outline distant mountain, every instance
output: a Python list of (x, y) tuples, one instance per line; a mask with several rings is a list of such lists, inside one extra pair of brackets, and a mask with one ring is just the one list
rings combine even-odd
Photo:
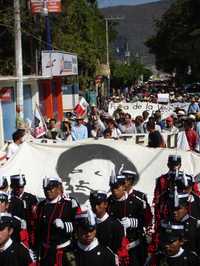
[(114, 17), (121, 16), (119, 17), (124, 17), (124, 20), (120, 21), (117, 27), (118, 35), (116, 42), (113, 44), (114, 48), (115, 56), (122, 60), (124, 57), (125, 51), (129, 48), (131, 55), (137, 56), (141, 58), (142, 62), (148, 65), (154, 65), (154, 57), (148, 53), (148, 49), (145, 47), (144, 42), (151, 36), (155, 33), (154, 23), (154, 19), (160, 18), (165, 11), (169, 8), (173, 0), (161, 0), (163, 1), (133, 6), (122, 6), (110, 7), (101, 9), (104, 16), (107, 17), (113, 16)]

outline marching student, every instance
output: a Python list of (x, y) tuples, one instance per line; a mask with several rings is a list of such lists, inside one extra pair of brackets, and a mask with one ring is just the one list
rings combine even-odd
[(36, 225), (35, 226), (36, 220), (36, 208), (38, 201), (35, 195), (31, 194), (32, 193), (25, 192), (26, 179), (24, 174), (18, 174), (10, 176), (10, 180), (11, 194), (12, 196), (21, 200), (23, 204), (25, 219), (28, 233), (29, 237), (29, 246), (31, 249), (34, 245), (34, 241), (35, 241), (34, 237), (34, 233)]
[(115, 219), (119, 219), (124, 228), (126, 239), (127, 237), (127, 244), (128, 256), (130, 256), (126, 259), (130, 261), (128, 265), (143, 266), (146, 259), (147, 253), (147, 247), (146, 240), (144, 236), (145, 213), (143, 208), (143, 204), (141, 200), (135, 197), (129, 197), (125, 189), (125, 176), (117, 175), (112, 175), (110, 181), (110, 186), (112, 194), (108, 199), (109, 203), (108, 211), (109, 209), (109, 215)]
[(43, 181), (43, 186), (44, 192), (46, 199), (39, 203), (37, 210), (36, 237), (36, 247), (38, 250), (40, 266), (68, 266), (68, 262), (66, 260), (66, 255), (68, 251), (71, 244), (72, 236), (74, 229), (73, 224), (76, 212), (77, 206), (75, 201), (65, 197), (63, 195), (62, 180), (58, 177), (46, 177)]
[(102, 246), (109, 247), (114, 253), (118, 253), (117, 252), (121, 246), (123, 235), (124, 237), (124, 230), (119, 220), (115, 219), (112, 217), (110, 217), (107, 211), (108, 207), (108, 202), (107, 193), (102, 191), (95, 191), (90, 194), (90, 202), (92, 209), (96, 216), (96, 235), (99, 242)]
[(11, 239), (13, 232), (13, 227), (14, 227), (12, 214), (6, 213), (1, 213), (0, 216), (0, 265), (3, 266), (28, 266), (33, 265), (33, 258), (32, 260), (31, 254), (27, 248), (21, 244), (16, 242)]
[(200, 261), (199, 262), (199, 258), (196, 253), (189, 251), (188, 250), (183, 248), (184, 242), (184, 227), (183, 225), (179, 225), (172, 223), (162, 223), (162, 227), (160, 235), (160, 247), (158, 251), (147, 261), (146, 260), (145, 266), (194, 266), (199, 265)]
[(101, 246), (99, 243), (98, 239), (96, 237), (96, 224), (95, 217), (91, 210), (87, 210), (76, 215), (76, 227), (77, 241), (74, 248), (74, 253), (76, 266), (115, 266), (117, 265), (116, 258), (115, 254), (107, 247)]

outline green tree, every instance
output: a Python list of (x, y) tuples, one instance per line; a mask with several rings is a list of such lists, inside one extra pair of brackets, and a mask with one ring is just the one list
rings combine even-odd
[(144, 81), (148, 80), (152, 73), (149, 69), (145, 68), (145, 66), (137, 61), (138, 60), (133, 60), (130, 64), (129, 66), (128, 64), (114, 63), (112, 64), (111, 83), (112, 86), (114, 87), (131, 86), (131, 85), (136, 83), (140, 78), (142, 76), (144, 77)]
[[(147, 40), (146, 44), (149, 48), (150, 52), (154, 54), (156, 59), (156, 64), (157, 68), (170, 73), (176, 70), (177, 81), (181, 83), (189, 80), (191, 81), (200, 80), (200, 74), (198, 70), (200, 66), (200, 63), (198, 59), (200, 55), (200, 43), (199, 32), (200, 18), (199, 14), (200, 8), (200, 0), (176, 0), (160, 19), (155, 22), (156, 30), (156, 34)], [(191, 73), (192, 74), (188, 75), (188, 69), (189, 65), (191, 68)]]

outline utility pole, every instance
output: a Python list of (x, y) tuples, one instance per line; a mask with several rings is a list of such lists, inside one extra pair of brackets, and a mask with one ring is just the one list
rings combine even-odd
[(45, 21), (46, 35), (46, 40), (47, 44), (46, 46), (47, 50), (52, 50), (52, 47), (51, 32), (49, 18), (48, 2), (48, 0), (43, 0), (43, 13), (45, 17)]
[(110, 64), (109, 49), (109, 21), (117, 21), (125, 19), (122, 17), (105, 17), (104, 20), (105, 18), (106, 26), (106, 59), (107, 59), (106, 61), (109, 72), (107, 76), (108, 86), (108, 96), (110, 96)]
[(21, 31), (21, 27), (20, 8), (20, 4), (19, 0), (14, 0), (14, 10), (15, 30), (15, 63), (17, 80), (16, 85), (17, 83), (17, 93), (16, 102), (17, 118), (19, 123), (23, 121), (24, 115), (23, 104), (24, 106), (23, 99), (23, 69), (22, 52), (22, 48)]

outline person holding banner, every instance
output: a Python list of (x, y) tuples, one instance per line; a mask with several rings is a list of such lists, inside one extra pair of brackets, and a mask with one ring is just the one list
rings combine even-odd
[(165, 121), (166, 121), (166, 126), (162, 131), (163, 133), (174, 134), (178, 134), (179, 132), (178, 128), (174, 126), (174, 120), (172, 116), (168, 116), (170, 117), (167, 117)]
[(7, 155), (7, 159), (9, 159), (14, 156), (17, 152), (19, 150), (20, 146), (24, 141), (25, 130), (19, 129), (18, 130), (14, 132), (12, 136), (13, 141), (14, 142), (8, 145)]
[(120, 123), (119, 126), (119, 130), (120, 128), (121, 133), (126, 134), (135, 134), (137, 133), (136, 130), (135, 124), (133, 122), (130, 114), (128, 113), (126, 113), (124, 117), (124, 123)]
[(105, 129), (109, 129), (112, 133), (111, 134), (112, 138), (117, 139), (120, 137), (121, 133), (119, 129), (118, 129), (116, 124), (114, 120), (111, 118), (110, 117), (107, 121), (107, 128)]
[(159, 131), (158, 132), (155, 128), (155, 123), (154, 121), (150, 121), (148, 122), (147, 123), (147, 129), (149, 133), (148, 138), (148, 147), (154, 148), (165, 147), (165, 144), (162, 136)]
[(76, 125), (72, 126), (72, 133), (71, 131), (72, 139), (73, 141), (87, 139), (88, 137), (88, 131), (87, 127), (83, 124), (84, 118), (81, 116), (77, 116), (76, 119)]
[(190, 150), (195, 150), (197, 145), (198, 139), (198, 137), (196, 131), (194, 129), (194, 123), (193, 119), (189, 118), (184, 121), (184, 129), (187, 140)]

